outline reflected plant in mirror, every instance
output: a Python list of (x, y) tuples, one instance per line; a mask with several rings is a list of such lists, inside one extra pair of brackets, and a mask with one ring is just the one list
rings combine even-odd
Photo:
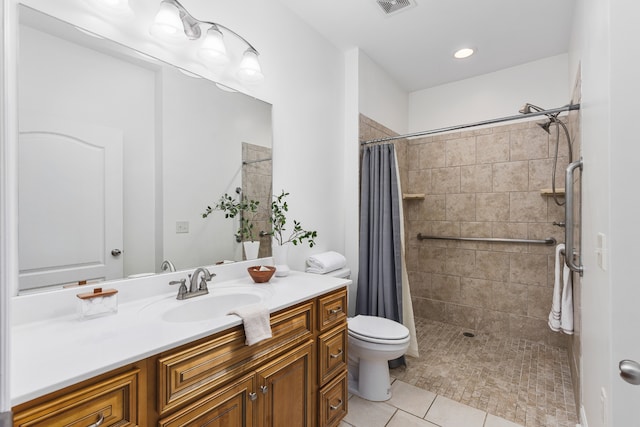
[[(254, 242), (256, 237), (254, 233), (254, 220), (257, 214), (259, 206), (259, 201), (253, 200), (243, 196), (239, 199), (230, 195), (226, 192), (213, 207), (207, 206), (205, 211), (202, 215), (203, 218), (206, 218), (216, 210), (224, 212), (224, 217), (232, 219), (239, 217), (239, 228), (235, 235), (237, 242), (249, 241)], [(236, 192), (239, 198), (242, 191), (241, 188), (237, 188)]]

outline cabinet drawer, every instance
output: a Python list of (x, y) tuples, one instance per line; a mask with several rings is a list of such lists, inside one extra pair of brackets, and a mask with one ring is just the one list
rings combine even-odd
[(214, 427), (237, 426), (241, 427), (254, 425), (255, 411), (255, 389), (255, 375), (248, 375), (234, 382), (229, 386), (192, 404), (172, 415), (159, 421), (159, 427), (199, 427), (203, 426)]
[(246, 346), (243, 327), (239, 326), (195, 343), (184, 346), (179, 350), (162, 355), (158, 360), (158, 412), (163, 415), (181, 405), (210, 393), (215, 388), (239, 376), (277, 354), (291, 348), (312, 336), (314, 308), (313, 302), (310, 301), (271, 315), (270, 323), (273, 337), (251, 346)]
[(92, 425), (102, 419), (101, 427), (115, 426), (122, 427), (127, 426), (131, 427), (140, 425), (138, 418), (138, 383), (140, 370), (136, 369), (69, 392), (61, 393), (55, 393), (53, 397), (25, 410), (17, 409), (14, 418), (14, 427), (53, 427), (57, 426), (74, 427), (86, 427)]
[(346, 320), (347, 304), (347, 295), (346, 288), (328, 295), (319, 298), (319, 322), (318, 329), (321, 331), (325, 331)]
[(338, 372), (346, 369), (347, 365), (347, 331), (345, 324), (323, 334), (318, 338), (319, 352), (319, 381), (320, 385), (325, 383)]
[(319, 397), (319, 427), (330, 427), (337, 426), (346, 415), (348, 410), (348, 386), (347, 373), (346, 371), (320, 390)]

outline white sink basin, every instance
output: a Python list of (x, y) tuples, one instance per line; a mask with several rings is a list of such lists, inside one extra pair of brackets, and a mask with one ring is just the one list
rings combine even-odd
[(267, 301), (272, 293), (267, 289), (250, 286), (243, 286), (223, 288), (216, 288), (210, 285), (209, 294), (184, 300), (178, 300), (173, 296), (151, 303), (140, 310), (140, 316), (172, 323), (200, 322), (227, 315), (230, 310), (242, 306)]

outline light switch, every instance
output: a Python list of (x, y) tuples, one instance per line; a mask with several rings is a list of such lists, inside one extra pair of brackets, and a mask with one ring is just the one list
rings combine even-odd
[(176, 224), (176, 233), (188, 233), (189, 231), (189, 222), (187, 221), (177, 221)]

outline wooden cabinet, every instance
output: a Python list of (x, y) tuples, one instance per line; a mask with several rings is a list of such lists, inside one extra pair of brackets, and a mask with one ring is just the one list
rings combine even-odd
[(15, 427), (89, 427), (102, 420), (101, 426), (132, 427), (136, 426), (183, 427), (334, 427), (347, 413), (347, 368), (346, 290), (341, 289), (271, 314), (272, 338), (246, 347), (243, 326), (237, 326), (50, 394), (13, 408)]
[(313, 415), (311, 402), (312, 390), (312, 357), (313, 341), (308, 342), (274, 360), (257, 370), (234, 381), (229, 385), (220, 388), (209, 395), (162, 419), (157, 423), (161, 427), (198, 427), (206, 425), (208, 427), (307, 427), (311, 425)]
[(218, 387), (257, 367), (283, 352), (313, 337), (314, 301), (308, 301), (271, 315), (271, 327), (273, 337), (252, 346), (246, 346), (243, 327), (239, 326), (161, 354), (157, 359), (158, 373), (158, 415), (163, 416), (184, 405), (210, 393)]
[(64, 389), (39, 399), (17, 406), (14, 410), (14, 427), (41, 427), (64, 426), (80, 427), (97, 426), (105, 427), (114, 426), (122, 427), (145, 426), (144, 410), (143, 403), (139, 399), (139, 388), (143, 383), (143, 370), (132, 366), (116, 373), (104, 375)]
[(347, 413), (348, 407), (348, 393), (347, 372), (348, 356), (347, 305), (347, 293), (345, 288), (325, 295), (318, 298), (318, 334), (317, 338), (318, 346), (318, 386), (317, 423), (319, 427), (332, 427), (337, 426)]

